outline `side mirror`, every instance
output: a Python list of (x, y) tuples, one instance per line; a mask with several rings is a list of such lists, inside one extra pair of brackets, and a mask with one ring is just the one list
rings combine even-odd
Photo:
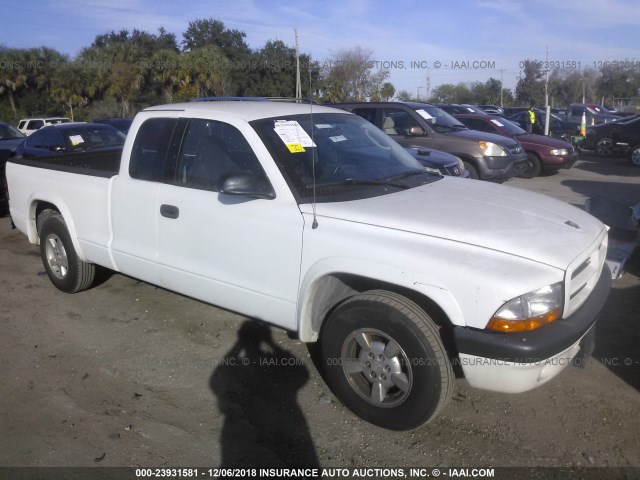
[(258, 179), (253, 175), (249, 173), (232, 173), (222, 178), (218, 186), (218, 192), (230, 195), (238, 195), (263, 199), (274, 199), (276, 196), (274, 190), (267, 180)]
[(412, 126), (409, 131), (409, 135), (414, 136), (423, 136), (426, 134), (425, 133), (424, 129), (418, 126)]

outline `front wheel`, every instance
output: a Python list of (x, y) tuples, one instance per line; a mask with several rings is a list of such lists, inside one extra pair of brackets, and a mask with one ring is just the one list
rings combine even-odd
[(598, 140), (595, 146), (595, 151), (599, 156), (603, 156), (607, 157), (612, 155), (613, 151), (613, 143), (611, 138), (605, 138)]
[(40, 253), (46, 273), (53, 284), (59, 289), (67, 293), (75, 293), (86, 289), (90, 287), (95, 277), (95, 265), (82, 261), (76, 253), (63, 217), (56, 211), (47, 209), (38, 216), (38, 230), (40, 241)]
[(480, 179), (480, 176), (476, 167), (470, 163), (466, 161), (463, 161), (464, 166), (467, 171), (469, 172), (469, 177), (467, 178), (476, 179)]
[(632, 148), (631, 149), (629, 158), (632, 164), (636, 166), (640, 167), (640, 143)]
[(356, 295), (339, 305), (329, 318), (322, 332), (321, 349), (327, 381), (332, 390), (340, 400), (358, 416), (376, 425), (393, 430), (408, 430), (418, 427), (434, 418), (448, 402), (453, 392), (454, 376), (446, 351), (441, 341), (438, 328), (425, 311), (413, 302), (398, 294), (379, 290)]
[(540, 159), (535, 155), (527, 152), (527, 159), (526, 166), (523, 172), (518, 176), (521, 178), (530, 179), (536, 177), (541, 173), (542, 167)]

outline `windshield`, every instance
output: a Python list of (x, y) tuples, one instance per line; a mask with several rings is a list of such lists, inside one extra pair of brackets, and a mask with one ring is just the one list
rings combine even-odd
[(4, 125), (0, 125), (0, 141), (3, 140), (22, 138), (26, 137), (24, 134), (14, 127), (5, 123)]
[(507, 134), (512, 135), (521, 135), (528, 133), (515, 123), (502, 117), (493, 117), (490, 121), (495, 124), (501, 127)]
[(314, 197), (314, 174), (315, 178), (315, 198), (318, 203), (351, 200), (387, 194), (429, 183), (442, 177), (427, 173), (424, 167), (397, 143), (372, 124), (355, 115), (334, 113), (323, 113), (286, 116), (257, 120), (250, 123), (268, 149), (299, 203), (310, 203)]
[(74, 150), (83, 150), (106, 147), (123, 145), (126, 137), (123, 133), (110, 126), (98, 125), (93, 126), (79, 126), (75, 128), (64, 129), (64, 134), (68, 142)]
[(467, 129), (467, 127), (445, 111), (437, 107), (424, 105), (426, 106), (415, 107), (414, 109), (436, 132), (443, 133), (454, 131)]

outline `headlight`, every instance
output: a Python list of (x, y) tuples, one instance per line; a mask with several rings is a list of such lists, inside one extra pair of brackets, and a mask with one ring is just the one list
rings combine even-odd
[(554, 149), (550, 151), (551, 156), (552, 155), (568, 155), (568, 150), (566, 149)]
[(518, 332), (534, 330), (559, 318), (563, 309), (563, 292), (562, 283), (556, 283), (511, 299), (499, 308), (488, 323), (486, 329), (502, 332)]
[(506, 152), (501, 146), (491, 142), (480, 141), (479, 144), (483, 151), (485, 156), (507, 156)]
[(430, 167), (425, 167), (426, 172), (433, 174), (440, 175), (442, 175), (441, 171), (438, 169)]

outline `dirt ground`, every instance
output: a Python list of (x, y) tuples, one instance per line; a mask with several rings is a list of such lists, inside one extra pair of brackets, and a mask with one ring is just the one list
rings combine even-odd
[[(16, 230), (11, 230), (9, 217), (0, 219), (0, 450), (0, 466), (139, 466), (168, 467), (219, 466), (231, 460), (242, 460), (247, 466), (368, 467), (425, 466), (481, 467), (492, 466), (597, 466), (640, 467), (640, 287), (639, 268), (616, 280), (597, 330), (595, 355), (580, 368), (569, 367), (551, 382), (531, 392), (515, 395), (500, 394), (471, 389), (463, 378), (457, 380), (455, 397), (439, 418), (413, 432), (389, 432), (359, 420), (336, 400), (315, 368), (306, 345), (288, 337), (284, 331), (117, 274), (91, 290), (71, 296), (55, 290), (44, 273), (37, 248)], [(640, 202), (640, 170), (622, 159), (605, 160), (585, 154), (572, 170), (530, 180), (511, 180), (508, 185), (539, 191), (580, 206), (589, 195), (605, 194), (630, 205)]]

